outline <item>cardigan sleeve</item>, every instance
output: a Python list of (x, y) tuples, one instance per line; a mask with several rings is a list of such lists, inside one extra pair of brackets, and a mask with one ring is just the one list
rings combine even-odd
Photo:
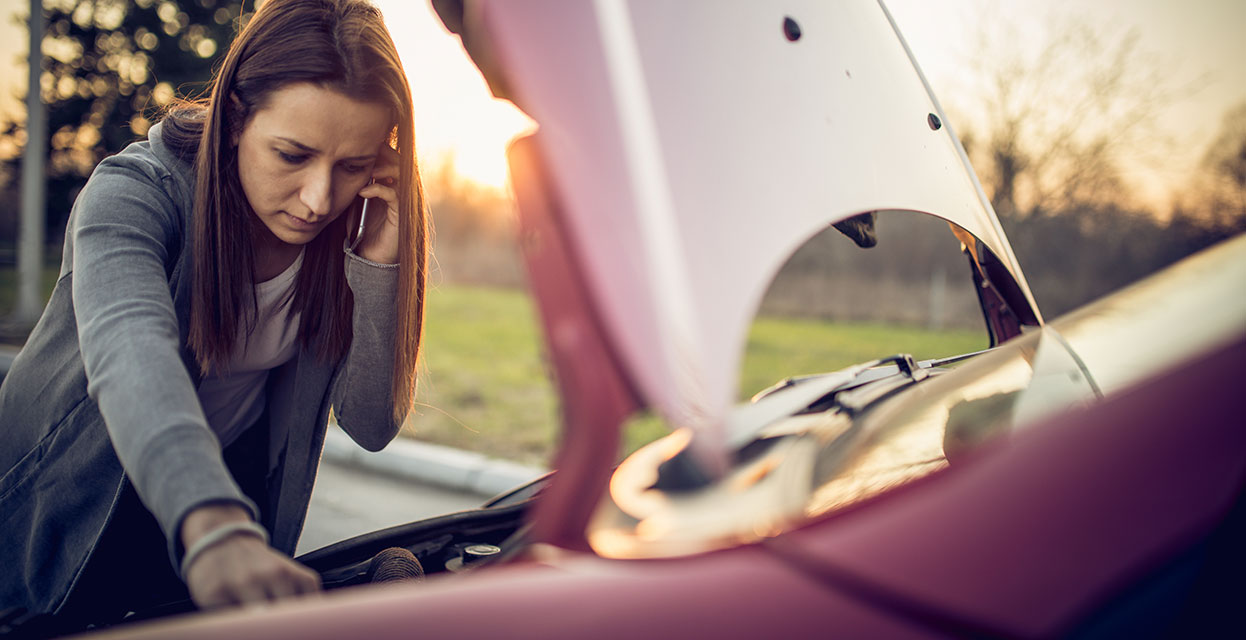
[(74, 205), (69, 231), (72, 235), (74, 312), (90, 396), (98, 405), (118, 457), (146, 507), (154, 514), (170, 543), (170, 552), (176, 560), (181, 521), (193, 507), (214, 502), (235, 502), (256, 515), (256, 509), (234, 482), (223, 460), (219, 442), (205, 419), (194, 383), (182, 359), (178, 322), (170, 289), (170, 273), (182, 248), (183, 220), (189, 219), (169, 194), (171, 178), (157, 162), (143, 154), (120, 154), (100, 163)]
[(403, 420), (393, 417), (392, 386), (393, 356), (397, 321), (397, 297), (399, 265), (378, 264), (361, 257), (347, 249), (345, 264), (347, 281), (354, 297), (351, 347), (332, 384), (331, 399), (338, 424), (358, 444), (369, 451), (379, 451), (397, 435)]

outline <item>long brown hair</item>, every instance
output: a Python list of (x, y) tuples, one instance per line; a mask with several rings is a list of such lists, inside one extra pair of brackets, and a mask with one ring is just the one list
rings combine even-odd
[[(167, 112), (163, 133), (167, 145), (185, 154), (194, 148), (196, 185), (193, 225), (193, 290), (189, 342), (203, 372), (219, 371), (227, 361), (239, 332), (254, 325), (254, 240), (262, 228), (245, 197), (238, 174), (236, 140), (251, 115), (264, 106), (270, 93), (292, 83), (309, 82), (360, 100), (389, 105), (394, 118), (391, 142), (399, 154), (399, 289), (391, 391), (395, 419), (405, 416), (412, 402), (422, 329), (428, 246), (426, 208), (416, 158), (410, 90), (395, 47), (377, 9), (364, 0), (269, 0), (260, 7), (231, 45), (213, 81), (207, 103), (185, 103)], [(343, 243), (348, 215), (341, 215), (308, 244), (294, 289), (293, 310), (301, 314), (298, 336), (301, 346), (326, 363), (339, 363), (350, 347), (353, 297), (345, 281)]]

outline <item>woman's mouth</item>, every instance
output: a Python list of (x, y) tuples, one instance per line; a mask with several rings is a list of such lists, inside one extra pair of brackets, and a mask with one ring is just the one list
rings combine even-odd
[(287, 221), (293, 228), (302, 230), (315, 228), (317, 225), (313, 222), (301, 219), (287, 213), (284, 214)]

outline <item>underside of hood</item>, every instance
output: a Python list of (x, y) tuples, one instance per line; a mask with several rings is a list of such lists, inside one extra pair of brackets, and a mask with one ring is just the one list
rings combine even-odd
[[(534, 277), (567, 279), (562, 285), (534, 286), (553, 351), (561, 330), (597, 332), (623, 389), (628, 389), (635, 404), (652, 407), (672, 425), (693, 429), (698, 456), (711, 474), (721, 465), (722, 425), (734, 403), (738, 373), (749, 326), (770, 281), (797, 247), (828, 226), (865, 212), (900, 210), (931, 214), (951, 222), (969, 252), (994, 342), (1042, 321), (1007, 239), (958, 141), (885, 8), (876, 0), (767, 2), (706, 0), (530, 0), (433, 0), (445, 24), (459, 35), (496, 94), (512, 100), (539, 124), (539, 131), (511, 158), (522, 219), (536, 206), (550, 208), (570, 273)], [(580, 315), (549, 316), (549, 297), (579, 296)], [(574, 380), (558, 370), (564, 403), (601, 379)]]

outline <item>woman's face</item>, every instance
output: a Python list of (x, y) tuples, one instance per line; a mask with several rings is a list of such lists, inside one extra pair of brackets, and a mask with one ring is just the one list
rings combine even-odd
[(264, 106), (253, 113), (238, 139), (238, 168), (244, 193), (254, 212), (279, 242), (291, 245), (305, 245), (345, 210), (362, 188), (367, 185), (391, 130), (389, 108), (382, 104), (358, 101), (332, 90), (308, 83), (295, 83), (272, 92)]

